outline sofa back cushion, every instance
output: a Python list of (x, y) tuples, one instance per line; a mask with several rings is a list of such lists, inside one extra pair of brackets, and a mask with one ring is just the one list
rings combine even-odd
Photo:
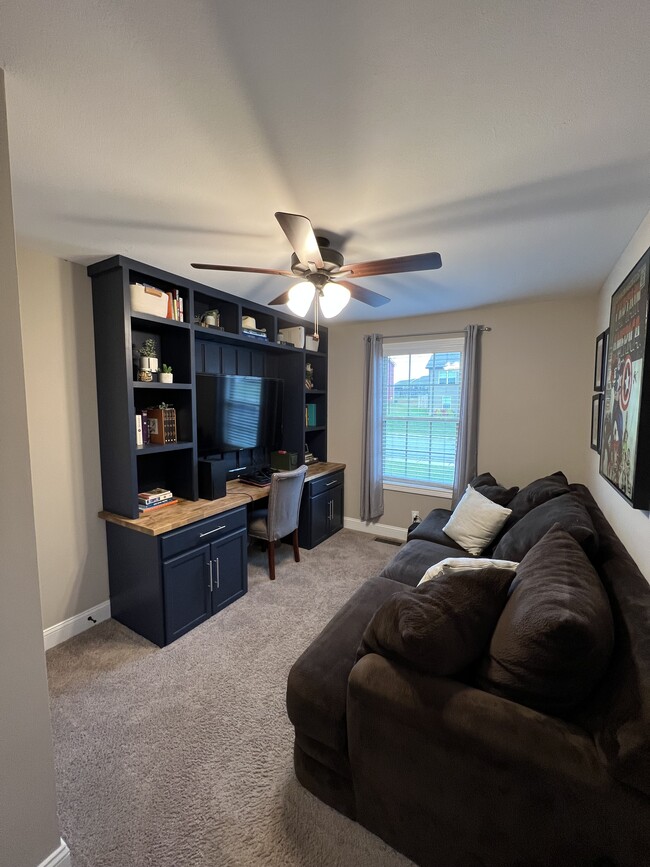
[(640, 790), (650, 797), (650, 585), (598, 507), (588, 489), (581, 485), (572, 485), (573, 489), (588, 509), (599, 537), (597, 569), (609, 597), (615, 625), (616, 639), (612, 659), (605, 676), (589, 701), (580, 724), (591, 730), (600, 754), (610, 773), (624, 784)]
[(506, 488), (498, 483), (492, 474), (486, 472), (474, 477), (469, 483), (472, 488), (479, 491), (482, 495), (501, 506), (508, 506), (519, 490), (517, 487)]
[(558, 523), (581, 545), (590, 558), (594, 557), (597, 549), (598, 541), (592, 520), (585, 506), (573, 492), (555, 497), (536, 507), (525, 515), (501, 537), (493, 553), (494, 558), (512, 560), (520, 562), (532, 547), (541, 540), (551, 527)]
[(512, 512), (504, 528), (504, 533), (513, 525), (533, 509), (553, 498), (570, 492), (567, 477), (559, 471), (551, 475), (537, 479), (521, 489), (512, 499), (508, 505)]
[(439, 676), (456, 675), (477, 660), (484, 651), (507, 598), (507, 592), (513, 577), (513, 570), (490, 566), (483, 568), (445, 574), (414, 589), (398, 593), (386, 600), (373, 616), (364, 633), (359, 649), (359, 657), (372, 652), (403, 662), (420, 671)]
[(614, 641), (613, 621), (608, 598), (600, 579), (580, 546), (570, 534), (556, 524), (528, 553), (519, 565), (510, 595), (490, 642), (488, 655), (479, 667), (478, 684), (488, 691), (546, 713), (564, 715), (585, 700), (602, 677), (609, 661)]

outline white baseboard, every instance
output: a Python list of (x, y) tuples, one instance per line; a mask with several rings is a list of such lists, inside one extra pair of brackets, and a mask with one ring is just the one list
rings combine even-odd
[(400, 527), (374, 522), (365, 522), (359, 519), (354, 518), (344, 517), (344, 528), (366, 533), (400, 541), (406, 541), (407, 535), (407, 529)]
[(50, 627), (46, 628), (43, 632), (45, 651), (72, 637), (81, 633), (95, 625), (111, 617), (110, 600), (102, 603)]
[(49, 856), (38, 865), (38, 867), (72, 867), (70, 851), (67, 845), (63, 839), (60, 839), (60, 845)]

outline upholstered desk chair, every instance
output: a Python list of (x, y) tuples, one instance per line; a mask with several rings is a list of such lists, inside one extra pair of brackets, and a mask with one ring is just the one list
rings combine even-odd
[(248, 532), (250, 536), (267, 541), (269, 571), (271, 580), (275, 580), (275, 542), (291, 534), (295, 561), (299, 562), (298, 530), (300, 503), (307, 467), (303, 465), (295, 470), (274, 473), (271, 478), (267, 509), (255, 510), (250, 514)]

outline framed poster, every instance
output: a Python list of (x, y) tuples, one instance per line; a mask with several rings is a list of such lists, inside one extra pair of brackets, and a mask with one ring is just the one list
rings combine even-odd
[(591, 448), (599, 452), (601, 448), (602, 423), (602, 418), (603, 394), (595, 394), (592, 399), (591, 434)]
[(646, 370), (646, 359), (649, 353), (648, 338), (648, 313), (650, 250), (648, 250), (612, 296), (604, 389), (604, 407), (599, 472), (635, 508), (650, 510), (650, 450), (648, 446), (650, 434), (650, 371)]
[(593, 390), (597, 392), (602, 392), (604, 388), (604, 384), (606, 369), (606, 361), (607, 345), (609, 328), (597, 336), (596, 345), (594, 369), (594, 379)]

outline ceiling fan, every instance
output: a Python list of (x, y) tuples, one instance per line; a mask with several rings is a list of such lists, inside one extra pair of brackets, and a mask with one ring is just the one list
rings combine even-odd
[(297, 278), (301, 281), (271, 301), (270, 305), (288, 305), (292, 312), (301, 317), (306, 315), (315, 296), (318, 296), (319, 304), (323, 316), (330, 318), (338, 314), (352, 298), (374, 307), (382, 306), (391, 300), (387, 297), (351, 282), (348, 278), (361, 278), (380, 275), (439, 269), (442, 264), (440, 253), (434, 252), (386, 259), (354, 264), (344, 264), (344, 255), (331, 247), (328, 239), (316, 236), (309, 219), (305, 216), (276, 211), (275, 216), (294, 250), (289, 271), (224, 265), (192, 263), (192, 268), (266, 274)]

